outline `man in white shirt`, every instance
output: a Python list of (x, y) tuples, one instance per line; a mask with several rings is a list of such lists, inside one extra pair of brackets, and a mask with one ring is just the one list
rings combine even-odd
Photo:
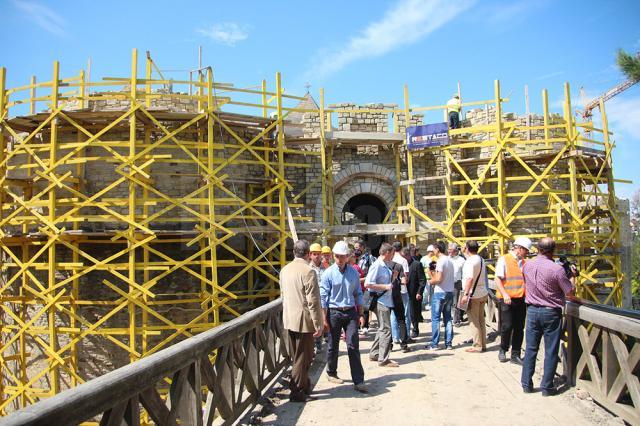
[(454, 281), (453, 304), (453, 321), (455, 327), (459, 327), (464, 318), (464, 312), (457, 308), (457, 301), (459, 300), (462, 287), (462, 271), (465, 261), (465, 257), (461, 256), (459, 246), (455, 243), (449, 243), (448, 248), (448, 253), (454, 267)]
[[(402, 310), (404, 313), (404, 320), (407, 332), (407, 336), (410, 329), (411, 320), (411, 316), (407, 286), (409, 271), (409, 266), (408, 261), (405, 256), (409, 254), (409, 248), (407, 247), (403, 248), (401, 242), (397, 241), (393, 243), (394, 252), (393, 262), (400, 264), (403, 270), (404, 276), (401, 277), (401, 283), (400, 290), (402, 305)], [(413, 343), (410, 341), (404, 342), (400, 342), (401, 338), (401, 334), (398, 323), (398, 317), (395, 313), (398, 307), (396, 306), (391, 316), (391, 320), (392, 336), (394, 343), (399, 344)]]
[(434, 246), (434, 253), (437, 257), (436, 265), (434, 270), (429, 270), (431, 278), (430, 285), (434, 286), (434, 291), (431, 303), (432, 327), (432, 341), (430, 347), (433, 350), (438, 350), (438, 346), (440, 335), (440, 319), (441, 315), (445, 324), (445, 347), (448, 349), (453, 349), (452, 343), (453, 335), (453, 324), (451, 316), (451, 309), (453, 301), (454, 279), (454, 267), (449, 257), (445, 254), (446, 246), (443, 241), (438, 241)]
[(484, 352), (486, 349), (486, 329), (484, 313), (484, 307), (488, 299), (486, 267), (483, 260), (478, 254), (479, 244), (473, 240), (468, 240), (465, 245), (465, 249), (467, 257), (463, 267), (463, 294), (461, 302), (463, 304), (469, 301), (467, 311), (472, 330), (473, 342), (473, 346), (465, 351), (469, 352)]

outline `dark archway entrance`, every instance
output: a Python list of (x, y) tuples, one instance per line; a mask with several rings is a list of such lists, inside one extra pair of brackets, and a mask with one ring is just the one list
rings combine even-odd
[[(351, 213), (356, 217), (350, 221), (356, 223), (381, 224), (387, 213), (387, 208), (384, 202), (379, 198), (372, 194), (359, 194), (349, 199), (343, 209), (343, 217), (345, 213)], [(384, 237), (372, 234), (366, 234), (361, 236), (365, 241), (367, 245), (375, 256), (377, 256), (379, 247), (384, 241)]]

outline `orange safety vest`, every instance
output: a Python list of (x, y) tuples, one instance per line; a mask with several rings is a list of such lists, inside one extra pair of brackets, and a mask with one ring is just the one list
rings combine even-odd
[[(504, 256), (506, 268), (506, 275), (504, 278), (505, 283), (504, 288), (511, 298), (521, 298), (525, 296), (525, 286), (522, 272), (518, 264), (518, 260), (510, 253), (508, 253)], [(502, 298), (501, 292), (497, 290), (496, 294), (498, 298)], [(524, 266), (525, 261), (523, 258), (522, 265)]]

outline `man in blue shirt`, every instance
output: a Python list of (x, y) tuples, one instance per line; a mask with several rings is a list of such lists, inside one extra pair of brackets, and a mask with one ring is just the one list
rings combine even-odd
[(370, 361), (377, 361), (379, 366), (388, 367), (398, 367), (397, 363), (389, 359), (389, 355), (391, 350), (391, 312), (394, 306), (392, 296), (392, 283), (397, 277), (385, 263), (392, 260), (394, 253), (393, 247), (387, 243), (383, 243), (379, 250), (379, 257), (371, 266), (365, 280), (365, 288), (377, 292), (378, 298), (375, 312), (378, 319), (379, 325), (377, 333), (370, 351)]
[(360, 360), (358, 326), (358, 321), (363, 322), (363, 296), (358, 272), (347, 263), (350, 252), (345, 241), (337, 241), (332, 249), (335, 263), (325, 270), (321, 277), (320, 291), (321, 305), (324, 312), (325, 329), (329, 329), (330, 336), (327, 357), (327, 375), (330, 382), (340, 384), (345, 382), (337, 376), (337, 367), (340, 337), (343, 329), (345, 332), (350, 368), (355, 390), (364, 393), (368, 392), (364, 383), (364, 371)]

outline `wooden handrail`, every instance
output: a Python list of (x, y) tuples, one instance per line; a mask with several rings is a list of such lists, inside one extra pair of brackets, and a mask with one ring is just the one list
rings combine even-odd
[(571, 385), (575, 385), (587, 390), (593, 399), (631, 424), (640, 424), (640, 378), (638, 372), (640, 364), (640, 317), (637, 312), (592, 303), (573, 298), (566, 303), (567, 332), (566, 375)]
[[(289, 363), (281, 321), (282, 301), (278, 299), (220, 326), (187, 339), (140, 360), (20, 410), (0, 420), (0, 425), (23, 425), (76, 424), (102, 414), (102, 423), (114, 424), (140, 417), (140, 403), (157, 424), (210, 424), (217, 410), (226, 422), (235, 420), (250, 403), (258, 398), (262, 390)], [(167, 378), (171, 378), (171, 387), (166, 406), (156, 387)], [(203, 396), (203, 386), (209, 388), (206, 402)], [(242, 381), (237, 383), (238, 370), (242, 370)], [(251, 395), (248, 399), (241, 396), (245, 390)], [(210, 361), (215, 352), (215, 360), (213, 366)]]

